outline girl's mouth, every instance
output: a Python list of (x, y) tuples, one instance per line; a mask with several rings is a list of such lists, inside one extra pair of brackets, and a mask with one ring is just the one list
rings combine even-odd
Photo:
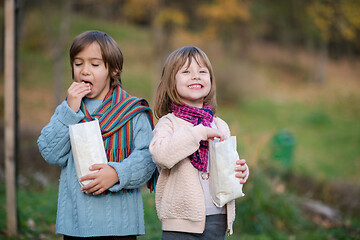
[(203, 87), (199, 84), (192, 84), (194, 85), (189, 85), (188, 88), (195, 89), (199, 89)]

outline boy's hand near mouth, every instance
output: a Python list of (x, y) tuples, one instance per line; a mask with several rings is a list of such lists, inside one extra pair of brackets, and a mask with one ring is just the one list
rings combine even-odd
[(84, 97), (91, 92), (91, 84), (90, 84), (83, 81), (81, 83), (77, 82), (73, 82), (69, 88), (67, 92), (67, 102), (69, 106), (75, 113), (78, 112), (80, 107), (82, 98)]

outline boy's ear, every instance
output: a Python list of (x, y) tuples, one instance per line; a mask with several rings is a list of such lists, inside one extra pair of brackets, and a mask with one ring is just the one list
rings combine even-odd
[(120, 73), (122, 72), (118, 70), (114, 70), (112, 73), (112, 76), (114, 76), (118, 74), (119, 73)]

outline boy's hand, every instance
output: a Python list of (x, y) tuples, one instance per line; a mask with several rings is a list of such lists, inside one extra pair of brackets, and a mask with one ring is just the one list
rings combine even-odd
[(79, 110), (82, 98), (86, 96), (87, 94), (91, 92), (91, 89), (90, 84), (82, 82), (73, 82), (67, 91), (67, 102), (69, 106), (75, 113)]
[(246, 163), (246, 160), (244, 159), (239, 159), (241, 160), (237, 160), (236, 163), (235, 171), (238, 172), (234, 175), (238, 178), (240, 178), (240, 184), (244, 184), (247, 180), (249, 175), (249, 169)]
[(114, 168), (106, 164), (94, 164), (89, 168), (91, 171), (100, 170), (82, 177), (79, 179), (80, 181), (89, 180), (94, 180), (89, 183), (81, 188), (82, 191), (85, 191), (86, 194), (93, 193), (93, 195), (97, 195), (102, 193), (109, 188), (119, 181), (117, 173)]

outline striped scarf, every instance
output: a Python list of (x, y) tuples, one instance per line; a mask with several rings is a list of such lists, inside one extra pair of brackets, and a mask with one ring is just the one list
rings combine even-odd
[[(203, 108), (198, 108), (190, 106), (185, 104), (182, 107), (173, 103), (171, 105), (171, 109), (174, 115), (191, 123), (195, 126), (201, 124), (207, 127), (211, 127), (211, 124), (213, 120), (213, 112), (208, 104), (204, 104)], [(193, 166), (201, 171), (207, 172), (208, 157), (209, 149), (209, 145), (208, 141), (200, 141), (200, 146), (198, 150), (191, 155), (189, 157)]]
[[(83, 101), (81, 103), (81, 111), (85, 114), (85, 118), (80, 122), (88, 122), (98, 118), (102, 135), (104, 142), (104, 146), (108, 161), (109, 162), (121, 162), (130, 155), (131, 151), (133, 133), (132, 132), (132, 121), (129, 121), (138, 113), (146, 111), (148, 119), (153, 129), (153, 121), (152, 112), (146, 100), (137, 98), (131, 96), (119, 86), (113, 88), (108, 92), (100, 106), (91, 115), (88, 111)], [(147, 184), (151, 192), (154, 188), (155, 178), (153, 184)]]

